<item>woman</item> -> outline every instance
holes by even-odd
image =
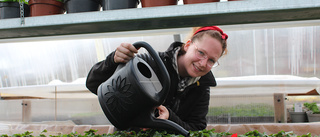
[[[193,131],[206,129],[207,124],[206,117],[208,110],[210,95],[210,86],[216,86],[216,82],[211,70],[212,67],[219,65],[218,59],[226,52],[227,45],[226,41],[228,37],[221,29],[215,26],[205,26],[207,27],[202,27],[196,30],[190,39],[185,44],[180,42],[175,42],[171,44],[167,51],[158,53],[166,67],[170,76],[171,82],[169,93],[164,103],[158,107],[158,118],[163,119],[168,119],[178,124],[187,130],[191,130]],[[97,95],[97,89],[100,84],[108,79],[114,72],[119,64],[128,62],[138,51],[131,43],[122,43],[116,50],[107,56],[106,60],[100,62],[94,65],[88,75],[86,85],[89,90]],[[137,55],[149,63],[153,68],[157,74],[157,68],[151,58],[147,54]]]

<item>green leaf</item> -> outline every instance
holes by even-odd
[[[304,105],[306,108],[314,113],[316,113],[320,112],[316,102],[312,102],[314,103],[304,103]]]
[[[85,133],[85,136],[94,136],[97,131],[98,130],[91,129],[88,131],[83,132]]]
[[[26,4],[27,4],[29,3],[25,0],[0,0],[0,2],[22,2]]]

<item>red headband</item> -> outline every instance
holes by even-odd
[[[205,26],[207,27],[203,27],[197,30],[193,35],[197,34],[199,32],[209,30],[215,30],[219,32],[220,32],[221,36],[222,34],[222,39],[227,40],[228,39],[228,35],[227,34],[223,32],[223,30],[216,26]]]

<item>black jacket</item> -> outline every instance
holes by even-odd
[[[166,106],[169,111],[169,119],[180,125],[187,130],[193,130],[191,131],[201,130],[205,129],[207,125],[206,118],[208,111],[209,102],[210,96],[210,86],[216,86],[216,82],[214,77],[211,71],[205,75],[200,78],[196,83],[189,86],[182,92],[177,92],[178,82],[178,75],[174,69],[172,65],[172,61],[173,56],[171,51],[178,46],[182,46],[183,43],[178,42],[174,42],[165,52],[160,52],[159,55],[166,67],[170,76],[171,81],[170,90],[168,95],[163,105]],[[107,56],[106,60],[99,62],[93,66],[89,73],[87,77],[86,85],[89,90],[95,94],[97,94],[97,90],[98,86],[112,76],[118,65],[119,64],[114,63],[113,56],[114,58],[114,52],[113,52]],[[156,65],[153,60],[146,54],[139,54],[138,56],[144,59],[151,67]],[[152,67],[156,73],[158,72],[157,67]]]

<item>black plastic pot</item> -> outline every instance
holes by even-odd
[[[20,6],[18,2],[0,2],[0,19],[15,18],[19,18],[20,16]],[[28,17],[30,12],[29,10],[29,6],[25,4],[24,5],[24,16],[27,17]]]
[[[104,11],[107,10],[122,9],[133,8],[137,8],[137,6],[139,3],[139,1],[137,0],[102,0],[102,6]]]
[[[101,7],[101,1],[99,0],[64,0],[65,4],[66,12],[69,13],[87,12],[94,11],[100,11]]]

